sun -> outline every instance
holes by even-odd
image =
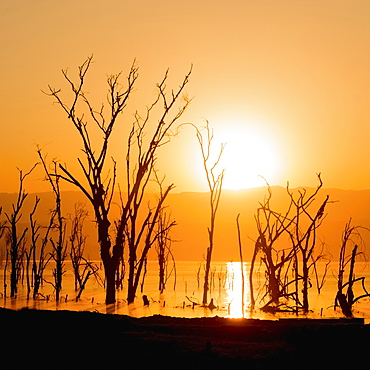
[[[278,153],[268,135],[255,129],[251,130],[246,127],[238,127],[230,128],[230,126],[227,130],[223,129],[219,133],[221,141],[226,144],[219,164],[219,168],[225,168],[225,174],[223,184],[224,189],[236,190],[244,188],[252,188],[266,185],[266,181],[270,183],[277,174],[279,165]]]

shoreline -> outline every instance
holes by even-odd
[[[24,366],[30,364],[29,360],[37,355],[39,368],[95,368],[108,365],[122,367],[133,362],[141,368],[154,366],[160,362],[162,368],[196,368],[201,367],[217,369],[239,366],[254,368],[268,368],[282,366],[289,368],[295,364],[300,368],[319,367],[324,363],[339,367],[361,365],[368,361],[368,348],[370,339],[370,326],[361,319],[281,319],[276,321],[255,319],[231,319],[218,317],[200,318],[182,318],[157,315],[139,318],[115,314],[105,314],[82,311],[48,311],[25,309],[14,311],[10,309],[0,308],[2,363],[7,360],[9,366]]]

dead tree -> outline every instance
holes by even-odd
[[[84,222],[88,215],[88,212],[81,203],[75,205],[74,215],[70,217],[71,227],[69,238],[70,248],[70,255],[75,282],[76,300],[80,299],[82,293],[85,288],[86,284],[90,277],[94,277],[99,284],[103,283],[98,273],[99,267],[94,263],[88,260],[84,255],[87,236],[84,234],[83,230]]]
[[[4,293],[4,297],[6,297],[6,286],[7,288],[6,279],[6,273],[8,258],[8,251],[6,248],[5,253],[5,258],[4,258],[3,254],[3,250],[1,250],[1,256],[0,254],[1,264],[1,269],[3,266],[2,264],[4,260],[5,260],[3,279]],[[0,223],[0,239],[2,238],[4,234],[7,229],[6,225],[7,221],[5,220],[1,220]],[[2,207],[0,205],[0,216],[2,212]]]
[[[173,227],[177,225],[176,221],[172,220],[170,213],[166,211],[166,207],[162,207],[159,213],[156,227],[155,228],[155,249],[157,254],[159,269],[159,284],[158,288],[161,293],[165,290],[168,279],[174,272],[174,290],[176,285],[176,265],[173,253],[172,252],[172,243],[171,232]],[[155,171],[154,176],[159,187],[160,195],[161,197],[163,194],[163,184],[165,177],[161,180],[159,178],[157,173]],[[170,259],[172,262],[172,268],[169,268]]]
[[[360,249],[358,244],[353,243],[356,238],[360,244],[362,240],[360,233],[360,229],[369,230],[363,227],[351,225],[351,218],[346,225],[342,235],[342,240],[339,258],[339,263],[337,283],[338,287],[334,307],[336,308],[340,306],[343,313],[346,317],[353,317],[352,308],[354,303],[363,298],[370,296],[365,286],[365,277],[355,278],[355,259],[365,255]],[[359,296],[355,297],[354,290],[354,283],[361,282],[364,293]],[[348,277],[347,282],[345,282],[345,274],[347,271]],[[345,294],[344,292],[345,288],[348,288]],[[351,247],[351,251],[347,250]]]
[[[17,292],[17,287],[21,272],[25,248],[25,238],[28,228],[24,228],[19,235],[18,224],[22,217],[22,213],[21,213],[24,202],[28,195],[24,189],[24,180],[33,170],[36,166],[35,164],[31,169],[31,170],[24,174],[22,170],[19,170],[19,188],[16,200],[12,205],[12,213],[5,213],[5,215],[9,224],[6,241],[8,248],[7,248],[10,258],[10,266],[11,270],[10,275],[10,282],[11,290],[10,297],[15,297]]]
[[[306,189],[299,190],[296,197],[287,185],[289,200],[288,208],[283,214],[272,210],[270,203],[272,194],[268,186],[269,195],[257,210],[256,221],[258,234],[252,259],[250,276],[252,309],[255,303],[252,278],[256,259],[259,254],[265,270],[266,281],[264,299],[267,297],[267,302],[261,309],[273,312],[279,311],[283,308],[285,310],[309,312],[308,290],[312,285],[310,278],[312,270],[316,271],[316,263],[323,258],[323,250],[317,252],[317,230],[321,225],[324,218],[325,208],[329,199],[328,195],[316,211],[310,214],[310,209],[323,183],[319,175],[319,184],[311,196],[307,195]],[[316,281],[320,290],[323,282]]]
[[[283,248],[278,246],[279,242],[282,244],[288,240],[286,233],[293,223],[293,219],[290,217],[290,213],[292,204],[289,205],[285,213],[281,213],[274,211],[271,207],[272,190],[268,185],[268,196],[260,206],[255,217],[258,234],[251,263],[250,276],[251,304],[253,310],[255,303],[253,281],[254,266],[258,255],[264,267],[266,283],[265,288],[265,293],[262,297],[263,301],[267,296],[267,301],[262,308],[262,310],[275,312],[280,309],[281,304],[285,303],[295,295],[291,288],[292,283],[288,273],[294,254],[294,249],[287,245]],[[282,242],[281,239],[285,237],[287,239]],[[280,301],[284,299],[285,302]]]
[[[81,287],[84,277],[80,270],[82,264],[84,264],[84,253],[86,242],[87,237],[83,232],[83,227],[85,219],[88,215],[88,211],[80,204],[75,204],[74,210],[74,214],[69,217],[71,226],[70,229],[69,241],[70,245],[70,255],[74,277],[75,292]]]
[[[50,234],[52,231],[54,223],[54,213],[51,214],[49,220],[48,225],[45,226],[44,230],[44,234],[41,236],[40,243],[38,243],[40,236],[40,231],[44,228],[37,224],[33,217],[40,199],[37,197],[36,203],[34,209],[30,215],[31,235],[31,246],[32,266],[33,288],[33,298],[36,299],[39,293],[39,290],[43,283],[44,279],[44,272],[49,263],[51,256],[47,257],[46,248],[49,243]]]
[[[46,251],[46,246],[48,245],[50,233],[54,223],[53,217],[49,220],[49,224],[43,228],[34,218],[40,199],[37,195],[36,197],[35,203],[29,217],[30,221],[30,246],[28,251],[26,251],[27,259],[27,265],[31,264],[31,283],[29,282],[29,278],[27,278],[28,282],[28,295],[31,291],[31,286],[33,293],[33,299],[36,299],[39,293],[39,290],[43,282],[43,278],[44,272],[49,262],[50,258],[47,258]],[[40,234],[41,230],[44,230],[44,235]]]
[[[166,92],[167,72],[161,83],[157,85],[158,93],[157,97],[152,105],[148,107],[144,119],[137,112],[127,139],[126,160],[126,197],[121,195],[121,215],[115,222],[115,234],[113,238],[112,231],[113,221],[110,213],[116,182],[116,163],[113,159],[111,173],[107,169],[106,164],[110,140],[120,114],[124,111],[138,77],[138,68],[134,62],[127,77],[127,85],[124,89],[120,83],[120,74],[110,76],[107,80],[108,86],[108,112],[103,104],[96,110],[83,89],[86,76],[92,62],[91,56],[78,68],[78,79],[76,83],[70,78],[66,70],[62,71],[64,77],[70,86],[72,93],[72,98],[69,105],[62,100],[61,91],[49,87],[49,95],[54,97],[76,129],[82,141],[83,151],[85,160],[77,158],[83,174],[80,180],[65,166],[59,165],[63,173],[60,177],[73,184],[80,189],[92,205],[97,226],[101,260],[103,264],[106,284],[106,304],[116,302],[116,274],[124,255],[124,246],[127,241],[129,252],[129,266],[128,301],[132,302],[135,296],[136,286],[136,275],[138,279],[149,247],[144,247],[142,257],[137,257],[137,236],[136,232],[143,233],[146,227],[152,224],[155,213],[151,213],[146,219],[144,228],[137,225],[138,219],[138,212],[141,208],[143,195],[154,168],[157,150],[168,141],[169,136],[172,125],[179,119],[189,103],[189,99],[185,98],[176,112],[172,115],[187,83],[190,73],[186,75],[180,87],[168,98]],[[96,145],[90,140],[91,125],[99,131],[102,136],[100,144]],[[152,112],[162,103],[162,112],[156,124],[151,126]],[[133,157],[134,145],[136,150],[136,161]],[[83,108],[82,104],[87,108],[86,115]],[[126,240],[126,235],[130,235],[130,239]],[[168,191],[173,187],[169,186]]]
[[[157,228],[156,249],[158,261],[159,269],[159,284],[158,288],[161,293],[165,290],[167,281],[173,272],[175,276],[175,281],[174,286],[175,288],[176,282],[176,265],[174,257],[172,251],[172,243],[173,241],[170,234],[172,227],[176,225],[176,222],[171,220],[170,214],[167,213],[162,209],[158,219]],[[169,268],[170,259],[172,262],[172,268]]]
[[[310,213],[309,210],[323,185],[320,174],[318,176],[319,184],[312,195],[308,195],[306,189],[298,192],[296,199],[294,195],[287,186],[287,190],[293,206],[294,218],[294,227],[289,233],[295,253],[296,285],[300,280],[302,284],[302,289],[297,288],[296,291],[302,291],[302,309],[305,313],[309,311],[309,302],[308,293],[309,289],[312,285],[310,276],[312,268],[320,258],[320,256],[315,256],[315,252],[317,248],[317,231],[325,217],[325,209],[330,197],[328,194],[316,211]]]
[[[208,245],[205,260],[205,271],[202,304],[206,305],[208,301],[208,293],[210,289],[210,275],[212,255],[214,246],[214,240],[216,216],[220,200],[224,175],[225,171],[224,169],[217,173],[216,169],[222,156],[226,144],[221,144],[221,148],[214,161],[212,157],[212,143],[214,136],[213,131],[209,126],[209,124],[207,120],[206,125],[203,129],[198,129],[195,125],[191,124],[196,129],[196,136],[200,147],[207,183],[210,193],[210,197],[209,201],[210,207],[210,224],[207,230],[208,232]],[[201,133],[204,129],[206,134]]]
[[[3,236],[5,231],[6,231],[6,227],[7,221],[5,220],[1,220],[0,223],[0,240]],[[2,213],[2,208],[0,205],[0,216]],[[3,260],[3,255],[1,252],[1,260]],[[3,253],[3,250],[2,251]]]
[[[67,253],[67,247],[65,242],[66,224],[64,217],[62,215],[60,181],[57,171],[58,164],[54,159],[52,162],[52,171],[49,170],[44,157],[43,157],[40,149],[37,150],[38,154],[44,169],[46,177],[46,179],[51,185],[55,200],[55,205],[53,210],[52,208],[50,219],[52,220],[52,224],[51,228],[53,232],[49,239],[52,247],[51,258],[55,263],[55,267],[53,271],[54,282],[48,282],[54,287],[56,296],[56,301],[60,301],[60,295],[62,287],[62,283],[64,272],[64,263]],[[52,236],[55,235],[55,238]]]
[[[161,195],[155,208],[149,208],[147,215],[144,220],[140,225],[138,221],[138,211],[142,200],[138,203],[134,202],[132,209],[129,212],[129,217],[126,223],[126,236],[129,253],[129,258],[128,263],[129,267],[128,286],[128,294],[127,299],[129,304],[134,301],[141,276],[145,271],[147,260],[148,252],[155,242],[157,238],[155,228],[158,222],[161,211],[165,200],[169,192],[173,189],[173,185],[169,185]],[[138,229],[135,228],[139,225]],[[141,244],[142,248],[140,249]]]

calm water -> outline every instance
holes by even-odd
[[[93,279],[89,280],[80,300],[75,302],[74,279],[70,265],[66,262],[66,272],[64,276],[61,302],[56,303],[53,288],[49,283],[44,283],[41,292],[45,298],[27,300],[25,278],[24,285],[19,285],[19,292],[16,298],[4,297],[3,278],[3,267],[0,273],[1,291],[0,306],[15,309],[20,309],[24,307],[53,310],[96,311],[102,313],[112,313],[129,315],[135,317],[149,316],[157,314],[179,317],[192,317],[215,316],[235,318],[245,317],[262,318],[275,318],[272,316],[263,314],[258,311],[251,313],[248,309],[250,301],[249,278],[248,272],[250,267],[248,263],[244,264],[245,289],[244,298],[244,311],[242,307],[242,282],[241,267],[239,262],[216,262],[212,264],[212,274],[211,291],[209,297],[213,299],[217,308],[213,310],[199,306],[202,298],[203,270],[199,262],[189,262],[181,261],[176,263],[177,271],[176,282],[172,275],[167,282],[166,290],[162,295],[158,290],[158,271],[157,262],[151,260],[148,264],[148,271],[143,292],[138,291],[135,303],[130,305],[126,303],[126,289],[117,292],[117,304],[108,306],[104,304],[105,296],[104,289],[97,284]],[[310,290],[310,307],[313,311],[308,317],[342,317],[341,313],[333,311],[333,304],[336,292],[336,279],[337,265],[333,263],[326,277],[326,282],[320,295],[314,286]],[[365,298],[355,305],[353,314],[357,317],[364,317],[366,322],[370,323],[370,298]],[[366,276],[365,282],[370,293],[370,266],[358,263],[356,276]],[[256,272],[254,276],[254,284],[257,288],[263,283],[261,274]],[[148,308],[143,306],[142,294],[147,294],[151,302]],[[52,265],[45,273],[46,281],[52,281]],[[359,282],[354,296],[364,294]]]

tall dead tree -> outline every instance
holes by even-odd
[[[58,164],[54,159],[52,162],[52,171],[50,171],[40,149],[37,150],[38,154],[44,169],[47,181],[50,183],[54,196],[55,203],[54,207],[51,211],[50,219],[52,220],[52,226],[51,228],[53,232],[50,236],[49,240],[52,246],[51,259],[53,259],[55,263],[55,267],[53,271],[54,282],[48,282],[54,286],[56,297],[56,301],[60,301],[60,295],[62,287],[62,283],[64,272],[64,263],[67,253],[67,247],[65,240],[66,223],[62,213],[62,203],[60,185],[60,178],[58,175],[57,170]]]
[[[127,297],[128,303],[132,303],[135,298],[137,289],[139,284],[140,278],[145,271],[148,253],[150,249],[156,241],[158,236],[156,232],[156,228],[163,206],[165,200],[170,191],[173,189],[173,185],[169,185],[166,189],[163,194],[161,194],[157,204],[154,208],[149,208],[146,216],[143,222],[139,225],[138,218],[138,212],[142,199],[137,203],[135,202],[129,212],[129,217],[126,222],[126,235],[129,252],[129,258],[128,262],[129,266],[128,279],[128,295]]]
[[[52,213],[48,224],[45,228],[38,224],[34,217],[36,211],[40,201],[40,197],[36,196],[35,204],[30,214],[30,243],[29,254],[28,258],[32,264],[31,269],[32,282],[33,290],[33,299],[36,299],[39,293],[39,290],[43,282],[44,277],[44,272],[49,262],[51,257],[47,258],[46,252],[46,248],[49,242],[49,238],[53,227],[54,221],[54,217]],[[44,229],[44,234],[42,235],[40,234],[42,229]]]
[[[69,76],[66,70],[61,72],[72,90],[72,98],[69,105],[63,101],[60,90],[49,87],[49,95],[54,97],[76,129],[82,142],[84,159],[77,158],[82,171],[81,180],[64,166],[60,165],[63,174],[61,178],[73,184],[81,190],[93,206],[95,219],[97,225],[100,254],[103,263],[106,283],[106,304],[116,302],[115,279],[116,273],[123,259],[125,242],[128,244],[129,262],[128,302],[134,302],[137,280],[140,276],[147,251],[151,245],[145,245],[141,257],[137,257],[138,241],[142,241],[141,236],[144,231],[150,232],[157,211],[150,211],[142,226],[138,226],[138,212],[141,208],[145,189],[152,174],[156,160],[156,152],[163,145],[167,143],[172,125],[179,119],[190,101],[185,97],[176,111],[176,103],[180,100],[189,78],[190,71],[176,91],[172,91],[169,98],[166,91],[167,73],[157,87],[158,94],[154,102],[147,109],[143,119],[137,112],[126,142],[126,194],[121,196],[121,216],[114,222],[115,236],[112,231],[113,222],[110,211],[117,178],[116,172],[117,164],[113,159],[111,170],[108,172],[106,163],[110,141],[119,116],[125,109],[138,77],[138,68],[134,62],[129,72],[125,89],[120,82],[121,74],[108,76],[108,110],[102,105],[96,110],[84,90],[85,79],[92,62],[91,56],[78,68],[78,79],[75,83]],[[101,136],[101,142],[95,146],[90,138],[92,129],[97,129]],[[152,112],[162,103],[162,110],[158,122],[152,125]],[[165,195],[172,189],[171,185]]]
[[[171,219],[171,214],[167,212],[165,207],[162,207],[158,216],[157,224],[155,229],[155,247],[157,254],[159,269],[159,290],[161,293],[165,290],[166,284],[170,276],[174,273],[175,277],[174,290],[176,285],[176,265],[174,257],[172,251],[172,243],[171,232],[173,227],[177,225],[176,221]],[[158,183],[160,191],[160,197],[163,193],[163,186],[164,178],[160,180],[155,172],[156,182]],[[172,268],[169,269],[169,263],[172,259]]]
[[[258,232],[258,237],[255,243],[255,247],[251,263],[250,278],[251,302],[251,308],[254,308],[255,300],[253,286],[253,275],[255,262],[258,255],[259,255],[264,266],[266,282],[265,289],[265,295],[261,298],[263,299],[267,296],[267,301],[261,310],[271,311],[278,310],[282,299],[286,301],[292,298],[291,282],[289,278],[288,272],[294,252],[290,245],[285,245],[284,247],[278,246],[287,231],[291,226],[293,222],[290,216],[291,203],[283,214],[273,210],[271,206],[272,190],[268,185],[268,195],[257,210],[255,218]]]
[[[19,188],[16,200],[12,205],[12,213],[5,213],[9,226],[7,236],[8,251],[10,258],[10,264],[11,270],[10,275],[11,297],[15,297],[17,292],[17,287],[21,272],[25,247],[25,238],[28,228],[24,228],[19,234],[18,224],[22,217],[22,213],[21,213],[24,202],[28,195],[24,189],[24,180],[33,170],[37,166],[35,165],[26,173],[19,169]]]
[[[214,246],[214,240],[216,216],[220,200],[224,175],[225,171],[224,169],[217,173],[217,168],[226,145],[222,144],[219,152],[215,159],[212,158],[212,143],[214,136],[213,131],[209,126],[208,120],[206,126],[201,130],[194,125],[190,124],[196,129],[196,135],[201,151],[202,159],[208,187],[210,192],[210,197],[209,201],[210,209],[210,223],[208,229],[208,244],[205,261],[205,271],[202,302],[205,306],[208,301],[208,294],[210,287],[210,276],[212,255]],[[206,132],[203,136],[203,130]]]
[[[158,260],[159,270],[159,286],[158,288],[161,293],[166,289],[166,284],[170,276],[174,273],[175,279],[174,288],[176,285],[176,265],[173,253],[172,252],[172,243],[173,241],[170,234],[172,227],[176,225],[175,221],[171,220],[170,214],[163,210],[159,216],[157,230],[157,237],[156,248]],[[170,261],[172,261],[172,268],[170,268]]]
[[[85,220],[88,216],[88,212],[84,206],[80,203],[76,203],[74,209],[74,214],[70,216],[70,221],[71,225],[70,230],[69,237],[70,257],[75,281],[76,301],[80,298],[88,280],[92,277],[95,277],[96,281],[101,285],[101,279],[98,273],[99,267],[94,263],[85,257],[85,250],[87,235],[84,234],[83,228]]]
[[[273,312],[281,310],[282,304],[285,310],[309,312],[309,300],[308,295],[309,289],[312,285],[311,280],[312,270],[316,271],[316,263],[323,258],[323,249],[317,250],[317,230],[321,225],[324,218],[325,209],[329,199],[328,195],[320,204],[317,210],[310,211],[322,186],[322,182],[319,174],[319,184],[310,196],[306,189],[298,190],[298,196],[287,187],[287,192],[289,199],[287,210],[282,213],[273,210],[270,203],[272,194],[270,186],[268,187],[269,195],[257,210],[256,220],[258,235],[252,260],[250,277],[251,287],[252,307],[254,303],[254,298],[252,280],[252,276],[256,259],[259,255],[264,268],[266,278],[265,293],[262,299],[268,298],[262,309]]]
[[[312,194],[308,196],[306,189],[299,191],[297,197],[287,188],[293,207],[294,217],[294,227],[289,233],[291,238],[295,255],[296,281],[298,284],[299,279],[302,283],[302,310],[307,313],[309,309],[309,300],[308,295],[309,289],[312,285],[310,275],[314,265],[320,258],[320,256],[315,256],[315,252],[317,248],[317,231],[325,217],[325,209],[329,199],[329,194],[325,197],[318,209],[310,212],[310,210],[323,184],[320,174],[318,176],[319,184]]]
[[[1,250],[0,257],[1,262],[0,267],[3,268],[3,263],[5,259],[3,278],[4,292],[4,297],[6,297],[6,286],[7,288],[6,279],[6,273],[8,258],[8,251],[6,248],[5,252],[5,256],[4,257],[3,250]],[[6,223],[8,222],[5,220],[1,220],[0,223],[0,239],[2,238],[7,228]],[[2,213],[2,208],[0,205],[0,216]]]
[[[365,277],[355,277],[355,264],[357,258],[364,257],[364,253],[360,249],[359,244],[363,241],[359,230],[369,230],[363,227],[351,225],[351,218],[346,225],[342,235],[342,241],[340,250],[338,272],[337,283],[338,287],[334,307],[340,306],[343,313],[346,317],[353,317],[352,308],[354,303],[363,298],[370,296],[370,295],[365,286]],[[364,293],[358,296],[355,296],[354,289],[354,284],[357,282],[361,282]],[[345,275],[347,272],[347,280],[345,283]],[[354,243],[356,239],[358,243]],[[346,293],[343,292],[347,289]]]

